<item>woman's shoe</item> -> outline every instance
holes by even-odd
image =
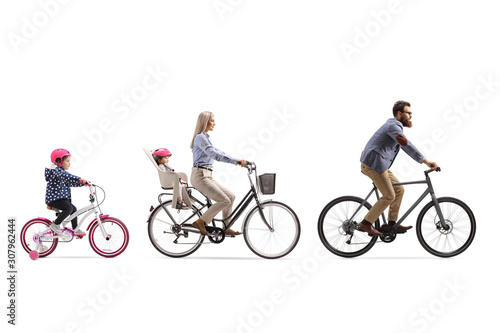
[[[242,233],[238,231],[235,231],[231,229],[227,229],[226,231],[225,229],[225,234],[232,236],[234,236],[241,235]]]
[[[211,235],[207,232],[207,231],[205,227],[205,223],[201,218],[192,223],[192,226],[197,229],[201,231],[204,235],[209,236]]]

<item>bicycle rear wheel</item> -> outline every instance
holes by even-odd
[[[50,255],[56,248],[58,243],[58,239],[53,237],[53,232],[49,228],[50,223],[44,220],[38,219],[34,219],[27,222],[23,227],[20,234],[21,243],[23,247],[26,252],[30,253],[35,250],[37,242],[36,236],[37,238],[38,234],[41,238],[41,245],[38,250],[39,254],[38,257],[44,257]],[[44,231],[47,232],[43,235],[39,234]]]
[[[474,215],[468,206],[458,199],[449,197],[444,197],[437,199],[446,224],[449,227],[447,231],[441,225],[434,202],[430,202],[423,208],[418,217],[416,226],[418,239],[421,245],[430,253],[436,256],[443,257],[451,257],[459,254],[466,250],[472,242],[476,231],[476,224]]]
[[[104,257],[114,257],[119,255],[127,248],[129,241],[129,235],[128,230],[123,222],[116,218],[110,217],[103,217],[101,220],[101,224],[104,230],[105,234],[102,233],[97,221],[90,227],[89,234],[89,242],[93,250],[98,254]]]
[[[371,236],[365,232],[358,231],[357,227],[372,206],[367,202],[362,207],[363,199],[352,196],[344,196],[333,200],[325,206],[319,217],[318,224],[318,230],[319,236],[323,244],[330,252],[343,257],[355,257],[363,254],[372,248],[378,238],[377,236]],[[374,224],[374,228],[378,229],[380,225],[378,218]],[[347,243],[350,238],[350,244]]]
[[[154,247],[162,254],[172,257],[183,257],[194,253],[202,244],[204,239],[204,235],[200,233],[187,231],[180,226],[183,223],[189,224],[195,221],[199,218],[200,214],[194,210],[180,210],[172,209],[172,201],[169,200],[156,207],[151,214],[148,225],[148,232],[150,240]],[[169,213],[167,215],[166,209]]]

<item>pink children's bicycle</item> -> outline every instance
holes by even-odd
[[[35,260],[39,257],[44,257],[50,255],[56,248],[59,242],[71,242],[74,238],[79,239],[85,237],[76,235],[72,229],[65,226],[69,223],[77,216],[85,214],[80,220],[76,229],[78,230],[86,218],[94,212],[96,218],[87,226],[87,231],[90,245],[95,252],[104,257],[114,257],[119,255],[127,248],[129,241],[129,233],[124,223],[118,219],[107,215],[103,215],[100,208],[105,199],[105,193],[102,188],[89,182],[85,185],[90,189],[89,205],[78,210],[64,220],[61,224],[61,229],[62,233],[58,234],[51,230],[49,226],[53,222],[48,219],[40,217],[31,220],[26,223],[22,229],[20,237],[23,248],[29,253],[31,259]],[[99,204],[96,193],[96,188],[100,188],[104,195],[103,199]],[[48,206],[48,209],[55,211],[57,217],[59,210]]]

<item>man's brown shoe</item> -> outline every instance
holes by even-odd
[[[412,226],[405,226],[399,225],[396,229],[395,231],[398,233],[404,233],[408,230],[412,228]]]
[[[395,229],[396,233],[404,233],[408,230],[412,228],[412,226],[404,226],[400,225]],[[388,225],[390,226],[388,227],[394,227],[395,223],[394,221],[389,221]]]
[[[379,235],[377,236],[383,235],[382,233],[375,229],[371,223],[363,221],[364,222],[359,223],[358,225],[358,229],[359,231],[363,231],[373,235]]]
[[[211,235],[207,232],[207,231],[205,227],[205,223],[201,218],[192,223],[192,226],[197,229],[201,231],[204,235],[209,236]]]

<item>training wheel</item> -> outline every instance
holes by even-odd
[[[34,250],[32,250],[29,254],[29,255],[32,260],[36,260],[39,256],[39,255],[38,251]]]

